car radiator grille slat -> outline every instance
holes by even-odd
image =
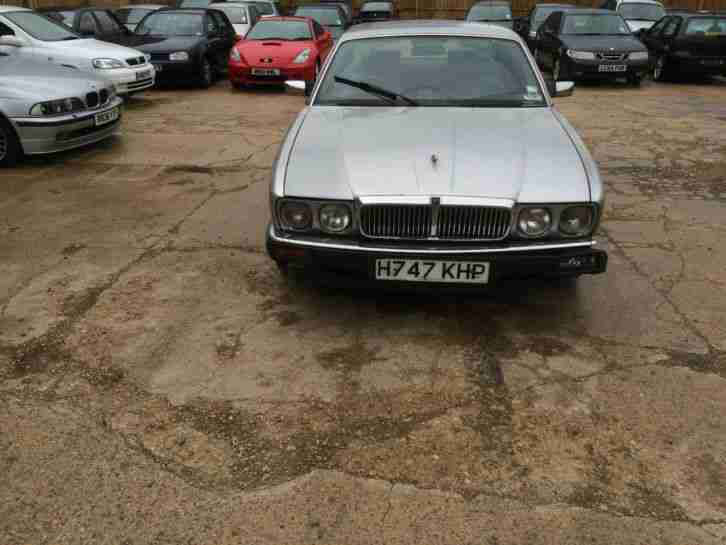
[[[439,207],[435,228],[433,224],[434,210],[432,205],[403,205],[379,204],[362,206],[360,210],[360,225],[362,234],[368,238],[422,240],[432,239],[449,240],[501,240],[510,232],[511,212],[509,208],[443,205]]]

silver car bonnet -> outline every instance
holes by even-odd
[[[348,200],[363,196],[420,195],[443,195],[473,196],[533,203],[554,202],[586,202],[591,200],[588,178],[579,147],[550,108],[492,108],[314,107],[307,110],[288,157],[283,194],[290,196]]]

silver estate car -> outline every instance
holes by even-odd
[[[506,278],[539,275],[575,276],[605,272],[608,254],[595,246],[594,235],[603,207],[603,188],[597,166],[573,128],[551,103],[551,94],[571,95],[574,83],[545,81],[520,37],[506,28],[474,23],[440,21],[361,25],[344,34],[323,68],[308,105],[290,126],[276,159],[271,186],[271,223],[267,235],[268,252],[284,273],[292,267],[382,281],[482,285]]]
[[[120,125],[122,100],[117,96],[113,83],[92,74],[42,61],[33,61],[21,56],[0,53],[0,166],[12,166],[23,154],[40,154],[60,151],[78,147],[105,139],[118,131]]]

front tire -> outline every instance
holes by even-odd
[[[667,67],[666,56],[661,55],[656,58],[653,70],[653,80],[661,82],[666,80],[667,73]]]
[[[8,121],[0,117],[0,167],[14,167],[21,155],[21,149],[19,140],[13,128]]]
[[[212,85],[214,77],[213,72],[213,68],[208,58],[204,57],[200,68],[199,77],[199,86],[203,89],[208,89]]]

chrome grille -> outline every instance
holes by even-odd
[[[442,206],[439,212],[437,227],[437,237],[443,239],[474,240],[496,240],[505,237],[508,233],[510,225],[510,210],[505,208],[460,206]]]
[[[619,61],[625,58],[626,54],[622,53],[609,53],[601,52],[596,55],[598,59],[610,61]]]
[[[507,236],[511,221],[511,212],[509,208],[475,206],[431,205],[403,205],[378,204],[362,206],[360,210],[360,227],[362,235],[368,238],[422,240],[430,239],[449,240],[499,240]]]

